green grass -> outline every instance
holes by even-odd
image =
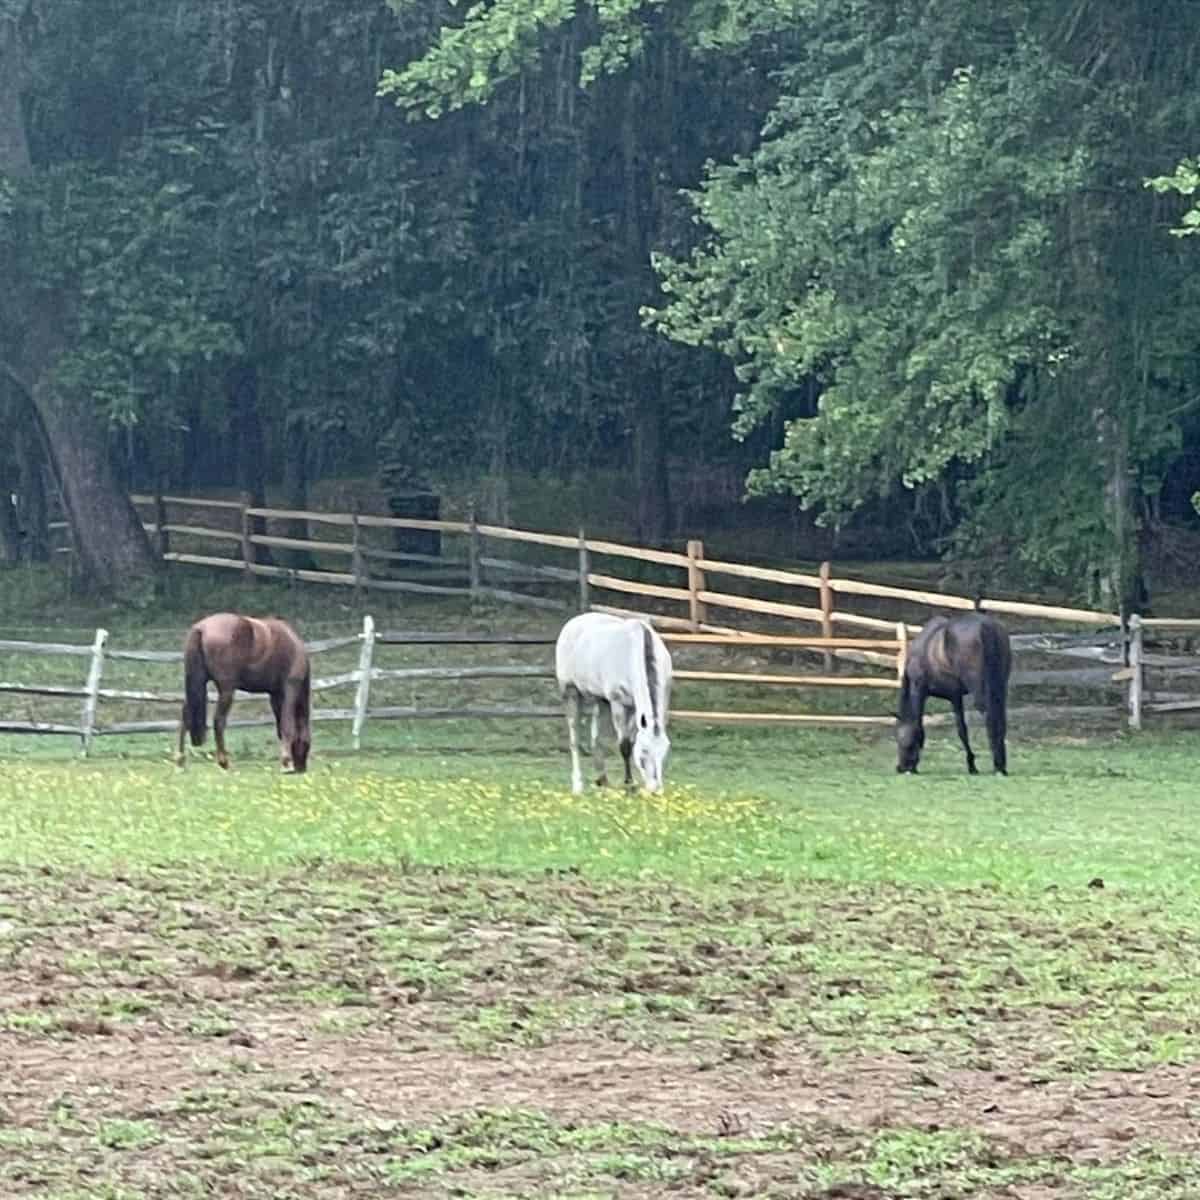
[[[676,730],[667,791],[659,798],[612,789],[569,795],[565,734],[558,722],[540,721],[479,733],[479,723],[379,732],[375,747],[356,755],[346,749],[346,735],[320,726],[310,773],[298,778],[278,774],[269,730],[235,731],[230,740],[235,767],[226,775],[205,755],[194,755],[183,772],[169,765],[170,736],[107,742],[85,763],[65,743],[4,738],[7,765],[0,780],[0,846],[9,861],[69,863],[99,869],[185,861],[268,870],[307,861],[490,868],[518,871],[582,869],[595,876],[649,872],[684,881],[750,875],[931,884],[1082,887],[1098,876],[1108,886],[1190,890],[1194,883],[1194,738],[1190,733],[1118,735],[1067,745],[1013,738],[1011,777],[967,777],[951,731],[935,730],[920,776],[895,776],[888,738],[840,732],[708,730],[690,725]]]
[[[177,772],[168,735],[99,739],[85,762],[73,740],[0,737],[0,1053],[13,1086],[0,1088],[0,1195],[55,1200],[151,1200],[212,1195],[298,1200],[367,1196],[488,1197],[1033,1197],[1039,1200],[1151,1200],[1200,1194],[1192,1076],[1200,1056],[1200,891],[1195,870],[1195,734],[1186,730],[1132,734],[1013,723],[1009,778],[967,776],[952,728],[933,726],[919,777],[897,777],[888,733],[677,726],[664,796],[569,790],[564,726],[560,721],[372,723],[357,754],[344,724],[318,723],[310,773],[280,776],[269,730],[234,730],[228,774],[205,751]],[[101,619],[129,644],[176,646],[184,617],[209,600],[198,592],[153,615],[61,611],[63,623]],[[720,693],[694,684],[686,706],[886,706],[889,698]],[[297,595],[294,613],[308,633],[352,626],[359,617]],[[420,693],[422,699],[531,697],[492,682]],[[129,686],[178,687],[176,667],[112,669]],[[382,612],[381,625],[431,628],[435,612],[413,604]],[[540,628],[539,619],[464,609],[462,624]],[[9,656],[4,678],[44,678],[47,663]],[[429,662],[429,650],[395,650],[388,662]],[[413,689],[393,686],[377,702],[408,703]],[[354,649],[321,665],[332,673],[353,666]]]

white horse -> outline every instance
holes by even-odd
[[[599,787],[607,784],[603,750],[599,738],[599,705],[607,704],[624,762],[625,786],[632,787],[631,760],[650,792],[662,791],[664,766],[670,747],[667,725],[672,674],[672,659],[660,636],[643,620],[590,612],[571,618],[561,630],[556,643],[556,676],[565,705],[572,762],[572,791],[577,794],[584,790],[578,743],[579,719],[583,705],[591,705],[592,752]]]

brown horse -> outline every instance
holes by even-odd
[[[189,630],[184,648],[185,698],[180,718],[177,763],[181,768],[185,761],[184,741],[186,730],[194,747],[204,743],[207,717],[207,681],[213,680],[219,691],[213,724],[219,766],[228,769],[229,761],[224,739],[225,724],[236,690],[269,694],[280,744],[281,766],[299,773],[305,772],[310,746],[310,707],[311,685],[309,659],[302,639],[285,621],[272,617],[259,619],[222,611],[199,620]]]
[[[958,734],[966,754],[968,773],[977,774],[975,759],[969,744],[962,698],[970,692],[978,709],[984,714],[995,771],[1006,775],[1006,711],[1008,682],[1011,668],[1011,649],[1007,631],[992,617],[975,612],[957,614],[950,618],[936,616],[926,623],[909,648],[902,681],[897,730],[898,756],[897,771],[915,773],[926,736],[922,722],[927,697],[933,696],[950,701],[954,710]]]

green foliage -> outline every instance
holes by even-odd
[[[851,5],[814,11],[763,144],[751,154],[711,168],[691,201],[708,238],[691,256],[656,255],[666,301],[644,312],[649,323],[680,343],[718,347],[733,363],[742,387],[734,430],[739,436],[783,422],[783,442],[750,478],[751,490],[792,493],[824,522],[839,523],[871,500],[946,479],[969,481],[958,493],[967,518],[951,545],[985,558],[1006,543],[1030,567],[1081,582],[1098,563],[1122,562],[1143,494],[1154,494],[1180,442],[1180,419],[1197,393],[1196,335],[1179,320],[1195,295],[1194,276],[1156,240],[1134,193],[1108,182],[1136,177],[1143,142],[1134,131],[1143,120],[1163,127],[1173,113],[1182,139],[1199,119],[1173,59],[1134,89],[1116,72],[1096,91],[1078,61],[1088,37],[1102,32],[1040,24],[1036,6],[1015,2],[998,7],[939,3],[894,23],[900,5]],[[1157,25],[1131,15],[1123,36],[1155,39]],[[1113,478],[1133,474],[1132,500],[1109,499]],[[796,402],[817,395],[815,410]]]
[[[394,97],[396,105],[409,109],[412,116],[423,115],[434,118],[465,105],[487,102],[501,85],[535,62],[544,31],[556,29],[575,15],[575,0],[497,0],[489,4],[475,4],[467,9],[462,26],[444,26],[433,48],[401,71],[387,69],[382,74],[376,94]]]
[[[1200,157],[1193,159],[1185,159],[1177,165],[1175,172],[1171,175],[1154,177],[1146,180],[1144,185],[1159,193],[1173,192],[1183,196],[1193,196],[1200,188]],[[1185,212],[1180,220],[1180,225],[1170,230],[1174,236],[1181,237],[1200,234],[1200,203]]]
[[[1068,336],[1058,315],[1042,299],[1051,233],[1050,207],[1083,179],[1083,161],[1055,138],[1048,118],[1062,99],[1050,63],[1025,52],[993,70],[958,70],[930,102],[903,101],[866,123],[860,110],[826,101],[818,121],[779,114],[774,136],[751,162],[714,168],[694,203],[714,239],[686,262],[657,259],[670,300],[654,317],[657,327],[680,341],[716,343],[736,360],[743,387],[736,429],[743,434],[770,418],[786,395],[814,377],[822,385],[819,417],[790,423],[784,445],[752,480],[752,488],[789,490],[836,520],[900,480],[910,488],[941,476],[952,462],[976,462],[1001,440],[1011,421],[1006,399],[1019,368],[1064,354]],[[1045,149],[1036,159],[1017,153],[1017,128]]]

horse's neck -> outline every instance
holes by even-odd
[[[910,676],[906,674],[902,682],[899,701],[899,717],[901,721],[919,722],[922,718],[926,695],[925,688],[913,682]]]

